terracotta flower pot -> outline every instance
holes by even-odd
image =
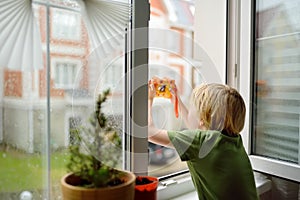
[[[135,193],[135,200],[156,200],[157,198],[157,189],[159,181],[158,180],[156,177],[146,176],[139,176],[136,178]]]
[[[135,185],[135,180],[136,178],[134,174],[130,172],[125,172],[125,177],[124,175],[123,179],[125,182],[119,185],[115,186],[108,187],[102,188],[87,188],[75,186],[67,183],[71,181],[71,179],[74,179],[74,174],[70,173],[64,176],[61,180],[61,185],[63,200],[95,200],[99,199],[112,200],[120,199],[125,200],[130,200],[134,199]]]

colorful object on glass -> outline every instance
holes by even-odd
[[[168,80],[159,80],[159,82],[154,82],[154,86],[156,91],[156,97],[160,97],[172,99],[172,95],[170,91],[171,87],[171,83],[172,85],[174,82],[174,80],[166,81]],[[178,118],[179,114],[178,109],[178,99],[177,97],[175,98],[174,109],[176,118]]]

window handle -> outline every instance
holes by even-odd
[[[162,181],[160,183],[164,186],[169,186],[174,184],[178,184],[176,183],[178,182],[172,179],[168,180]]]

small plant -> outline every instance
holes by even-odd
[[[80,181],[76,181],[76,185],[90,188],[94,188],[112,186],[120,184],[123,182],[121,178],[123,172],[116,169],[120,163],[121,157],[121,139],[118,133],[107,123],[108,121],[102,110],[102,106],[110,92],[109,88],[98,96],[95,110],[89,119],[89,121],[85,126],[81,126],[71,130],[72,140],[72,145],[69,146],[70,158],[69,162],[67,165],[68,171],[73,173],[73,175]]]

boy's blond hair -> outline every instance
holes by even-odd
[[[245,116],[246,110],[244,101],[238,91],[228,85],[224,85],[215,83],[208,84],[203,84],[195,88],[192,93],[191,100],[195,107],[198,115],[200,119],[206,128],[212,130],[218,130],[230,135],[236,135],[240,133],[244,126]]]

